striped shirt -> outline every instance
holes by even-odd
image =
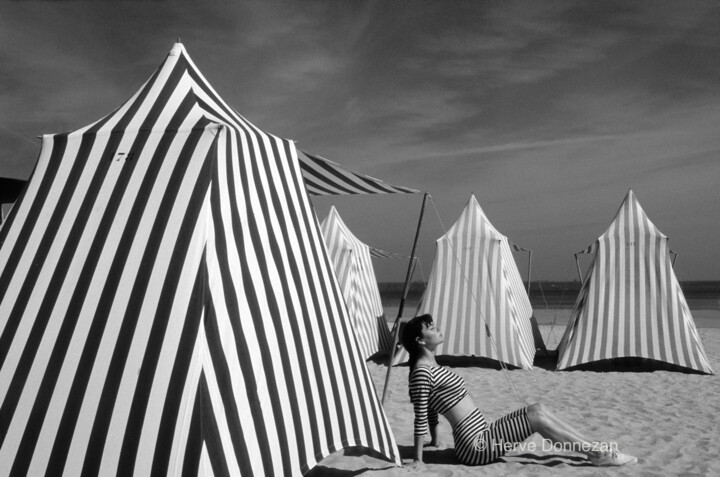
[[[410,376],[409,385],[410,400],[413,404],[415,413],[414,436],[424,436],[428,431],[428,425],[437,425],[438,413],[445,413],[466,396],[467,392],[464,381],[461,377],[442,367],[420,364],[415,367]]]

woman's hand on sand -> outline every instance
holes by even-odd
[[[441,447],[442,443],[438,440],[432,440],[424,445],[426,446],[424,447],[433,447],[437,448]]]
[[[417,470],[423,468],[424,464],[422,461],[418,460],[414,460],[404,466],[408,468],[408,469]]]

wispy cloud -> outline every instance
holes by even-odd
[[[720,112],[720,6],[714,1],[578,2],[385,2],[381,0],[357,2],[83,2],[4,2],[0,7],[0,173],[26,178],[39,152],[33,142],[38,134],[76,129],[122,104],[152,73],[178,36],[207,78],[230,104],[263,129],[298,141],[302,147],[385,180],[430,191],[446,223],[452,221],[473,191],[497,226],[514,239],[537,250],[538,267],[552,278],[568,271],[554,264],[601,232],[629,186],[633,187],[656,224],[673,224],[677,248],[688,248],[720,233],[708,204],[720,203],[717,185]],[[399,230],[407,217],[392,216],[406,199],[374,211],[351,200],[342,203],[357,214],[356,225],[372,245],[389,250],[405,250]],[[698,278],[713,275],[705,261],[689,257]],[[396,228],[393,234],[380,226],[385,215]]]

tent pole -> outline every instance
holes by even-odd
[[[528,268],[528,276],[527,281],[528,279],[527,287],[527,291],[529,297],[530,290],[531,272],[532,254],[532,250],[528,250],[529,255]]]
[[[425,191],[423,198],[420,214],[413,245],[411,251],[411,257],[406,276],[405,282],[396,320],[396,324],[403,313],[405,301],[409,292],[410,283],[414,267],[414,263],[417,258],[415,255],[425,209],[427,197],[430,195]]]
[[[581,270],[579,263],[578,255],[576,252],[574,255],[575,257],[577,270],[578,270],[579,277],[581,284],[584,282]]]
[[[388,367],[387,371],[381,400],[381,404],[384,405],[386,394],[396,348],[398,340],[400,320],[403,313],[405,300],[409,291],[410,283],[416,259],[415,255],[425,209],[427,197],[430,196],[426,191],[423,196],[420,215],[412,248],[405,282],[399,306],[398,313],[393,326],[393,337],[389,355]]]

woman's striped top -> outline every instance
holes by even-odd
[[[424,436],[428,431],[428,424],[433,425],[437,423],[439,413],[444,414],[468,394],[462,378],[443,367],[420,364],[411,372],[409,382],[409,390],[411,402],[413,403],[415,416],[414,431],[414,436]]]

